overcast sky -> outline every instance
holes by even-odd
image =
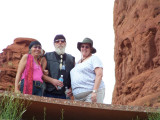
[[[9,45],[12,44],[14,39],[18,37],[24,37],[33,38],[39,40],[42,44],[43,49],[47,52],[53,51],[54,49],[53,44],[53,40],[56,34],[64,34],[67,41],[67,45],[66,52],[75,56],[77,62],[81,57],[81,55],[77,48],[77,42],[81,42],[85,37],[91,38],[94,42],[93,46],[97,49],[97,53],[95,55],[99,57],[103,63],[104,67],[104,74],[103,79],[105,83],[106,87],[106,91],[104,103],[111,104],[112,94],[115,82],[115,78],[114,51],[114,42],[113,19],[113,10],[114,0],[1,0],[0,3],[0,52]]]

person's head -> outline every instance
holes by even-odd
[[[66,41],[65,37],[61,34],[59,34],[55,36],[54,40],[55,52],[60,55],[60,54],[64,54],[65,53]]]
[[[42,53],[42,47],[40,42],[38,41],[32,41],[29,46],[29,54],[33,54],[31,55],[39,57]]]
[[[83,57],[86,57],[92,54],[96,53],[96,50],[93,46],[93,41],[89,38],[85,38],[82,42],[78,42],[77,45],[78,50],[81,52]]]

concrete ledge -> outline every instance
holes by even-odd
[[[146,107],[134,106],[114,105],[105,104],[93,103],[82,102],[78,101],[70,100],[56,99],[54,98],[42,97],[31,95],[27,95],[11,93],[6,91],[0,91],[0,94],[11,95],[12,95],[16,98],[31,102],[31,104],[28,108],[26,112],[24,113],[23,118],[25,120],[29,120],[33,119],[33,116],[35,116],[35,119],[38,120],[44,120],[44,108],[46,108],[46,115],[45,120],[60,120],[61,116],[62,118],[62,114],[61,112],[63,108],[64,112],[63,114],[64,120],[131,120],[133,119],[134,120],[137,116],[142,119],[148,118],[147,117],[147,113],[156,112],[157,112],[157,109],[155,108]]]

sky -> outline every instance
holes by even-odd
[[[95,55],[102,61],[103,65],[103,80],[105,83],[106,88],[105,95],[104,104],[111,104],[112,98],[112,93],[114,88],[115,80],[115,73],[114,50],[114,41],[113,18],[113,12],[114,0],[1,0],[0,3],[0,52],[9,45],[12,44],[15,38],[20,37],[34,38],[41,42],[43,49],[47,52],[54,51],[53,40],[56,34],[63,34],[66,38],[67,43],[66,52],[74,56],[75,56],[77,62],[81,57],[81,55],[77,48],[77,42],[81,42],[85,37],[90,37],[93,41],[93,46],[96,48],[97,52]]]

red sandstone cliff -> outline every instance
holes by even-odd
[[[115,51],[114,55],[115,61],[116,83],[114,89],[112,103],[115,104],[131,105],[154,106],[160,106],[160,1],[158,0],[115,0],[114,9],[114,19],[115,41]]]
[[[36,39],[28,38],[16,38],[14,41],[14,43],[10,45],[5,49],[4,48],[2,53],[0,53],[0,90],[4,90],[11,89],[13,86],[14,88],[14,83],[17,69],[19,61],[23,55],[24,54],[28,53],[28,47],[31,41],[33,41]]]

